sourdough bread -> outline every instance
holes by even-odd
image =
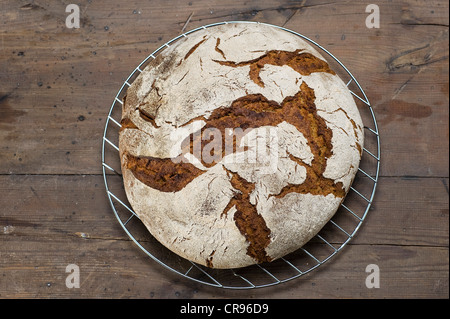
[[[120,154],[125,190],[131,206],[153,236],[173,252],[194,262],[214,268],[235,268],[275,260],[301,247],[321,229],[335,213],[350,187],[358,168],[363,145],[363,126],[357,107],[349,90],[323,57],[310,45],[299,37],[277,28],[261,24],[230,23],[197,31],[181,39],[158,55],[143,71],[130,87],[124,100],[119,141]]]

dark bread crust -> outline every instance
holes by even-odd
[[[216,62],[222,65],[233,67],[238,67],[250,65],[249,77],[257,84],[262,87],[264,87],[264,83],[260,77],[260,71],[266,64],[278,66],[287,65],[302,75],[309,75],[315,72],[326,72],[335,75],[334,71],[330,69],[328,63],[309,53],[300,53],[304,50],[299,49],[291,52],[279,50],[272,50],[257,58],[249,61],[238,62],[214,60]]]

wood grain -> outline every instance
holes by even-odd
[[[61,3],[52,5],[41,4],[26,10],[14,2],[10,3],[4,21],[9,27],[2,32],[2,72],[6,80],[1,89],[1,155],[2,162],[1,173],[84,174],[98,174],[101,170],[99,148],[105,122],[105,114],[122,82],[140,61],[166,41],[180,33],[186,18],[194,12],[187,29],[218,21],[240,19],[278,24],[302,33],[329,49],[352,71],[362,85],[375,109],[382,135],[383,175],[390,176],[412,175],[423,176],[448,176],[448,166],[442,158],[448,158],[448,147],[434,140],[434,136],[448,137],[448,72],[448,29],[445,25],[445,17],[439,1],[430,3],[428,10],[414,2],[400,4],[381,4],[383,27],[375,30],[365,28],[365,7],[353,6],[345,1],[334,3],[319,2],[301,6],[297,2],[273,3],[268,1],[250,2],[238,9],[226,2],[205,4],[198,1],[191,5],[182,3],[170,14],[173,7],[165,2],[140,3],[132,2],[118,6],[111,5],[111,12],[105,12],[99,3],[87,3],[82,7],[82,25],[80,29],[66,29],[64,22],[64,7]],[[405,166],[394,158],[411,158],[411,149],[420,149]],[[335,21],[317,26],[317,18]],[[411,16],[421,23],[413,24]]]
[[[448,282],[445,273],[448,268],[448,250],[444,248],[429,248],[417,246],[391,246],[385,245],[372,247],[363,245],[350,245],[330,262],[311,273],[300,278],[271,288],[242,291],[214,288],[195,283],[170,272],[142,255],[132,242],[117,240],[94,240],[78,239],[45,241],[40,239],[13,237],[9,240],[5,241],[11,252],[2,252],[8,259],[8,266],[2,267],[1,298],[178,298],[370,298],[396,298],[400,296],[410,298],[442,298],[448,291]],[[365,270],[366,266],[375,262],[380,268],[380,289],[368,289],[365,284],[367,274]],[[68,275],[65,271],[67,265],[73,263],[80,267],[80,288],[68,289],[64,283]],[[61,247],[65,248],[65,254],[61,253]],[[22,244],[25,239],[27,244]]]
[[[381,28],[369,30],[365,24],[367,2],[311,0],[217,1],[196,0],[176,1],[109,1],[107,5],[97,1],[79,1],[82,25],[78,30],[65,27],[65,3],[57,1],[19,1],[5,1],[0,14],[0,204],[0,297],[65,298],[77,297],[100,298],[398,298],[448,298],[449,98],[448,1],[379,1]],[[257,21],[279,25],[303,34],[327,48],[348,67],[366,92],[378,120],[381,142],[381,175],[373,205],[357,235],[348,246],[327,264],[297,280],[267,289],[239,292],[203,286],[181,278],[152,261],[127,237],[112,213],[104,189],[101,161],[101,141],[107,113],[115,95],[130,72],[149,54],[174,36],[202,25],[229,20]],[[365,267],[372,262],[380,266],[381,288],[368,290],[364,283],[366,276]],[[65,267],[71,262],[80,266],[81,289],[67,289]],[[353,221],[340,211],[336,218],[345,227],[351,228]],[[323,229],[324,234],[337,241],[329,230]],[[119,177],[112,187],[122,187]]]
[[[227,292],[193,283],[165,269],[146,256],[127,236],[108,207],[109,203],[104,193],[103,176],[93,175],[82,176],[72,175],[12,175],[0,177],[1,192],[6,195],[1,198],[0,230],[2,263],[0,281],[0,297],[7,297],[125,297],[148,298],[207,297],[211,294],[221,297],[248,297],[245,293]],[[442,297],[448,290],[448,201],[444,195],[448,179],[443,180],[434,178],[426,179],[425,192],[409,194],[411,183],[420,183],[419,180],[386,177],[381,179],[379,197],[360,231],[351,243],[331,261],[312,273],[304,276],[294,284],[286,283],[287,289],[272,288],[274,298],[349,297],[394,297],[405,294],[404,288],[409,288],[406,297]],[[373,291],[365,287],[365,267],[372,263],[378,264],[383,278],[381,290]],[[82,289],[68,289],[65,285],[65,267],[73,262],[80,267]],[[337,221],[344,228],[352,226],[352,219],[344,216]],[[395,193],[403,198],[394,207],[390,198]],[[265,298],[266,289],[252,293],[252,297]],[[148,235],[143,232],[136,238],[148,242]],[[120,187],[120,177],[112,187]],[[335,291],[325,288],[334,287]]]
[[[104,188],[103,177],[99,175],[1,175],[0,180],[0,191],[3,195],[0,199],[0,221],[3,228],[1,235],[24,236],[33,236],[50,240],[60,238],[80,237],[85,239],[128,240],[127,236],[123,231],[109,207],[109,203]],[[444,179],[431,178],[422,183],[418,178],[414,180],[386,177],[380,179],[379,192],[365,222],[362,227],[363,231],[354,239],[353,244],[375,245],[414,245],[447,247],[448,243],[448,224],[444,223],[448,220],[448,197],[446,197],[448,178]],[[354,227],[354,219],[343,210],[338,212],[339,224],[343,227]],[[110,179],[110,189],[119,196],[115,189],[121,188],[121,179]]]

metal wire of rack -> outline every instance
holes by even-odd
[[[236,23],[261,23],[244,21],[226,21],[207,25],[183,33],[164,44],[144,59],[133,71],[123,83],[113,101],[106,120],[102,143],[102,167],[107,196],[117,220],[131,240],[154,261],[166,268],[184,277],[196,282],[216,287],[235,289],[261,288],[280,284],[302,276],[319,267],[336,255],[355,235],[361,226],[372,205],[378,181],[380,168],[380,138],[376,119],[370,103],[364,91],[356,79],[344,65],[334,55],[314,41],[299,33],[276,25],[264,24],[299,36],[317,48],[332,60],[327,59],[336,73],[340,75],[347,85],[357,104],[364,123],[365,143],[359,169],[347,196],[336,213],[316,236],[297,251],[275,261],[237,269],[221,270],[211,269],[184,259],[173,253],[158,242],[149,234],[129,204],[123,188],[118,151],[118,134],[120,123],[122,101],[127,89],[150,61],[156,58],[159,53],[181,38],[197,31],[225,24]]]

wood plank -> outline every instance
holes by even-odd
[[[3,195],[0,199],[0,229],[7,228],[7,232],[16,236],[33,236],[47,240],[59,238],[86,238],[112,240],[129,240],[120,226],[108,201],[102,177],[97,175],[77,176],[13,175],[11,176],[0,176],[0,191]],[[381,178],[373,205],[355,238],[351,241],[356,244],[415,245],[448,247],[448,222],[449,218],[448,205],[448,179],[429,178],[425,179]],[[341,208],[333,220],[345,230],[351,233],[360,221],[345,209]],[[127,204],[120,177],[108,178],[110,190]],[[358,210],[359,204],[367,205],[353,193],[344,203],[361,217],[363,212]],[[334,243],[347,237],[331,226],[324,229],[326,238]],[[120,216],[124,222],[132,214],[125,209],[121,209]],[[149,240],[146,231],[139,230],[137,237],[144,240]],[[364,194],[364,188],[359,183],[354,186]],[[117,210],[122,206],[114,200]]]
[[[8,7],[0,13],[3,23],[9,27],[2,30],[1,71],[0,157],[3,163],[0,174],[17,173],[66,174],[80,173],[95,174],[101,173],[100,158],[101,138],[107,112],[121,83],[142,59],[166,41],[179,34],[189,15],[194,12],[186,30],[208,23],[226,20],[246,20],[266,22],[285,26],[312,38],[333,52],[355,75],[365,89],[379,120],[382,145],[382,175],[387,176],[401,176],[406,175],[448,177],[448,146],[434,136],[448,137],[448,46],[448,14],[444,12],[445,2],[432,0],[425,5],[412,0],[401,3],[379,2],[382,24],[380,29],[366,29],[365,24],[365,5],[351,5],[346,1],[331,3],[323,1],[307,1],[302,5],[297,2],[253,1],[232,5],[227,2],[186,1],[175,7],[163,1],[142,4],[134,1],[111,6],[107,13],[99,3],[87,3],[81,6],[82,16],[82,28],[75,30],[66,29],[64,22],[66,14],[62,3],[36,5],[28,8],[26,1],[8,3]],[[329,22],[317,27],[317,16]]]
[[[248,298],[248,294],[230,292],[195,284],[167,270],[148,257],[128,238],[113,214],[105,193],[102,175],[66,175],[56,176],[34,175],[0,176],[1,193],[5,195],[0,198],[0,256],[0,297],[124,297],[163,298],[223,296]],[[259,291],[251,292],[252,297],[264,298],[268,292],[271,296],[284,298],[345,297],[445,297],[448,290],[448,179],[428,178],[424,179],[382,178],[380,182],[380,200],[376,201],[355,238],[328,263],[299,280]],[[181,263],[152,239],[137,221],[132,221],[129,226],[136,230],[135,235],[147,248],[153,248],[152,253],[177,269],[185,269]],[[371,263],[378,263],[382,276],[382,289],[374,290],[365,288],[365,266]],[[65,284],[65,268],[70,262],[80,266],[82,277],[82,289],[66,289]],[[354,225],[354,219],[347,214],[335,219],[344,229]],[[322,236],[333,244],[341,239],[335,230],[325,229]],[[113,192],[119,194],[121,178],[117,177],[109,182]],[[274,271],[287,277],[292,276],[274,263]],[[260,274],[256,274],[256,280],[266,280]]]
[[[0,297],[5,298],[296,298],[448,298],[448,248],[433,247],[376,245],[350,245],[335,257],[317,269],[301,277],[277,286],[253,290],[232,290],[207,286],[181,277],[155,263],[139,251],[131,242],[122,240],[72,239],[43,240],[35,237],[11,236],[2,241],[6,244],[1,247],[2,259],[0,263]],[[365,284],[367,274],[365,270],[368,264],[378,264],[380,271],[380,288],[368,289]],[[67,288],[65,282],[67,276],[66,267],[70,264],[76,264],[80,271],[80,288]],[[9,260],[5,266],[5,259]]]
[[[446,221],[449,217],[448,206],[448,179],[432,178],[421,179],[415,178],[380,178],[372,205],[360,230],[352,243],[365,244],[420,245],[440,246],[448,247],[448,225]],[[339,213],[333,220],[351,229],[354,221],[345,209],[340,208]],[[352,193],[344,204],[351,209],[365,201]],[[355,181],[354,187],[368,197],[368,192],[363,191],[370,183]]]

